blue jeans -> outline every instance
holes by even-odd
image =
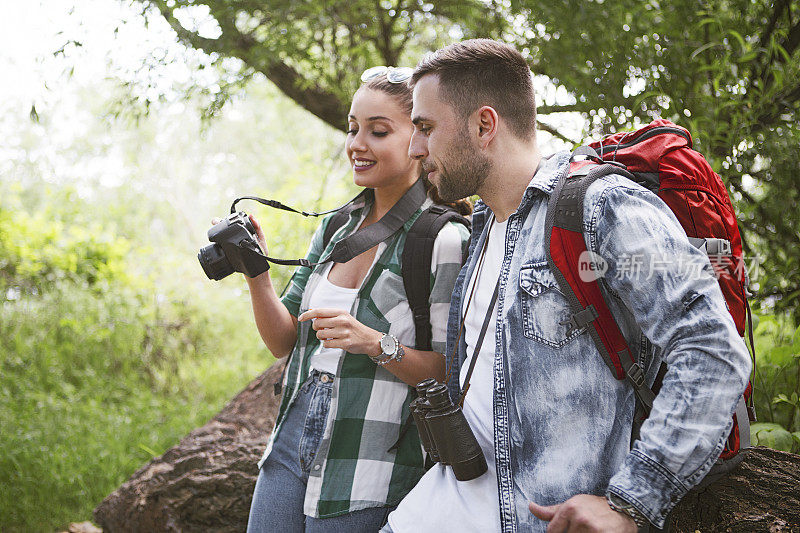
[[[247,528],[247,533],[360,532],[376,533],[386,521],[387,516],[395,507],[369,508],[330,518],[316,518],[305,515],[303,511],[305,494],[309,471],[323,434],[329,409],[334,375],[313,370],[306,382],[302,385],[268,457],[260,470],[253,496]]]

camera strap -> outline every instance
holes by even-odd
[[[314,212],[301,211],[288,206],[278,201],[252,196],[245,196],[235,199],[231,206],[230,210],[231,214],[236,213],[236,204],[242,200],[253,200],[266,206],[300,214],[306,217],[313,216],[315,217],[320,216],[338,211],[350,205],[359,198],[365,195],[366,189],[364,189],[357,195],[342,206],[334,209],[318,213]]]
[[[360,229],[351,235],[337,242],[328,256],[318,262],[313,263],[304,258],[293,260],[278,259],[267,256],[266,260],[272,263],[282,265],[294,265],[306,267],[312,267],[329,262],[345,263],[387,239],[400,229],[422,205],[427,197],[424,182],[420,179],[403,195],[381,219],[374,223]],[[268,206],[290,211],[307,216],[318,216],[334,212],[346,208],[366,193],[366,189],[342,207],[336,209],[319,213],[299,211],[278,202],[255,197],[242,197],[233,202],[231,208],[235,213],[235,204],[241,199],[251,199]]]
[[[500,283],[499,277],[498,279],[485,317],[480,331],[469,367],[465,378],[465,382],[461,392],[458,404],[459,406],[463,406],[464,399],[470,386],[470,380],[478,358],[480,349],[484,340],[498,296]]]
[[[481,328],[479,333],[467,373],[465,377],[465,382],[462,388],[457,404],[462,407],[467,392],[469,388],[471,377],[475,367],[492,315],[499,293],[500,280],[499,276]],[[493,215],[482,247],[478,264],[473,274],[475,280],[472,285],[465,309],[461,319],[458,335],[455,343],[445,381],[448,382],[452,368],[452,362],[455,358],[463,331],[467,312],[471,305],[472,299],[476,289],[479,275],[482,270],[485,258],[491,231],[494,226],[495,219]]]

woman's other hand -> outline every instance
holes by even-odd
[[[313,320],[312,327],[317,332],[316,337],[321,340],[324,347],[329,348],[339,348],[351,353],[363,354],[375,357],[381,355],[380,340],[384,333],[376,331],[361,323],[349,313],[343,310],[322,308],[320,309],[312,309],[301,314],[298,318],[298,322]]]

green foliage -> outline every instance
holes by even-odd
[[[134,123],[108,120],[102,109],[109,100],[108,86],[100,82],[81,92],[76,110],[38,105],[39,124],[10,124],[0,115],[0,127],[16,133],[8,137],[9,155],[0,165],[13,180],[0,180],[0,429],[0,531],[45,531],[91,517],[91,509],[151,457],[165,451],[191,430],[207,421],[239,390],[273,361],[254,327],[246,285],[238,274],[216,283],[206,279],[196,259],[212,217],[224,215],[234,197],[247,194],[267,196],[304,209],[323,210],[340,204],[354,192],[351,176],[340,165],[342,138],[263,84],[250,88],[247,101],[232,102],[215,121],[203,124],[197,115],[170,105]],[[265,229],[271,253],[279,257],[302,257],[318,221],[242,202],[241,209],[257,214]],[[271,269],[276,287],[283,287],[292,271],[289,267]],[[70,163],[57,169],[50,166],[52,160]],[[73,128],[76,113],[83,128]]]
[[[37,293],[44,292],[63,280],[101,291],[112,281],[126,281],[123,260],[130,249],[130,243],[125,239],[115,237],[111,228],[104,227],[83,212],[74,192],[70,190],[61,191],[50,200],[47,208],[39,210],[27,209],[20,196],[10,187],[0,195],[0,292]]]
[[[765,445],[788,451],[800,451],[800,386],[800,327],[794,328],[787,318],[768,315],[761,315],[755,330],[757,359],[754,383],[755,392],[754,401],[759,423],[752,426],[751,434]]]
[[[4,137],[0,187],[0,429],[0,531],[42,531],[88,517],[93,507],[146,460],[174,445],[181,436],[206,420],[271,361],[251,324],[248,298],[238,274],[215,284],[204,278],[195,257],[211,217],[225,214],[233,197],[253,193],[306,209],[324,210],[335,206],[355,192],[349,174],[340,163],[342,138],[300,108],[340,130],[361,70],[376,64],[414,64],[423,52],[462,38],[487,35],[515,43],[527,56],[534,71],[560,87],[540,105],[543,127],[570,142],[582,136],[558,127],[559,112],[579,112],[586,120],[585,134],[608,133],[662,115],[690,128],[700,149],[730,184],[750,253],[764,256],[758,290],[762,308],[797,312],[800,265],[798,192],[799,4],[790,1],[678,0],[662,7],[657,0],[534,2],[309,2],[218,0],[133,0],[149,20],[163,16],[181,41],[199,51],[187,62],[204,75],[171,84],[145,74],[185,58],[162,51],[149,55],[140,80],[119,88],[102,79],[80,89],[71,105],[39,100],[20,124],[11,112],[0,116]],[[788,448],[787,436],[800,442],[798,334],[789,318],[763,315],[756,331],[758,354],[754,399],[762,426],[755,426],[754,441]],[[316,221],[244,203],[240,207],[257,215],[265,228],[271,256],[302,257]],[[127,115],[110,101],[137,102],[153,112],[130,125],[108,119]],[[188,105],[158,94],[163,86],[186,91]],[[203,122],[187,108],[201,100],[215,120]],[[284,285],[289,268],[272,268],[277,287]],[[300,105],[275,95],[278,89]],[[214,30],[201,23],[210,16]]]
[[[233,316],[219,315],[177,299],[158,304],[150,292],[115,286],[100,294],[72,284],[62,283],[44,295],[5,302],[0,309],[0,353],[4,353],[0,375],[0,439],[0,478],[5,488],[0,496],[0,531],[46,530],[81,518],[90,519],[92,508],[152,456],[161,453],[211,416],[266,363],[262,350],[239,345],[231,337],[240,339],[235,316],[249,312],[245,305],[231,309]]]
[[[361,72],[369,65],[415,64],[422,53],[467,37],[493,37],[513,43],[527,56],[533,72],[543,76],[559,89],[547,92],[540,110],[540,127],[570,143],[636,126],[659,115],[689,128],[696,145],[726,181],[740,217],[746,253],[760,263],[756,300],[764,312],[789,312],[800,323],[800,199],[798,147],[800,140],[800,3],[787,0],[712,0],[700,3],[693,0],[639,0],[542,2],[537,0],[514,0],[507,2],[352,2],[298,3],[278,0],[247,2],[236,0],[143,0],[143,5],[152,7],[168,21],[182,43],[214,55],[219,63],[234,57],[241,68],[239,75],[226,75],[216,98],[225,101],[226,84],[261,73],[301,106],[342,130],[346,109]],[[579,112],[586,119],[587,129],[579,135],[559,125],[563,112]],[[211,21],[215,31],[202,31],[200,21]]]
[[[117,225],[126,226],[124,207],[87,202],[68,187],[40,188],[37,181],[31,188],[0,183],[0,428],[0,480],[0,531],[44,531],[81,519],[91,519],[91,509],[153,455],[162,453],[192,429],[203,423],[272,360],[252,327],[243,327],[241,318],[250,316],[249,302],[207,282],[201,288],[187,292],[186,277],[173,284],[169,270],[174,263],[166,245],[157,257],[141,240],[122,237]],[[144,263],[160,267],[155,277],[138,267]],[[241,279],[229,279],[226,287],[242,286]],[[192,267],[201,271],[192,255]]]
[[[194,47],[219,53],[217,65],[221,66],[225,59],[235,58],[241,61],[239,75],[227,76],[212,96],[210,107],[216,110],[249,79],[256,73],[263,75],[289,96],[334,127],[343,130],[350,97],[359,84],[359,76],[367,68],[376,64],[395,65],[413,65],[424,51],[437,48],[454,35],[465,38],[482,35],[487,31],[497,32],[506,25],[502,12],[490,8],[486,3],[474,0],[442,1],[434,3],[416,2],[378,2],[362,0],[343,2],[240,1],[210,0],[199,2],[192,0],[143,0],[143,14],[161,13],[182,41]],[[212,29],[205,23],[210,16]]]
[[[754,423],[751,427],[751,441],[753,445],[764,446],[783,451],[792,452],[800,448],[800,439],[794,440],[798,437],[790,433],[779,424],[769,423]]]
[[[670,1],[668,6],[659,0],[622,0],[611,2],[570,1],[558,3],[526,1],[512,2],[512,10],[521,9],[526,19],[537,23],[535,30],[515,35],[514,42],[530,51],[533,71],[544,74],[574,95],[573,104],[544,106],[541,112],[577,110],[589,116],[595,134],[615,132],[661,116],[689,128],[697,149],[703,153],[728,185],[739,216],[746,254],[760,263],[760,275],[755,279],[756,299],[763,311],[793,312],[795,321],[800,322],[800,193],[796,177],[800,171],[797,147],[800,143],[800,3],[787,1],[714,0],[700,3],[692,0]]]

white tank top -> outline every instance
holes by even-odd
[[[309,298],[309,309],[326,308],[341,309],[350,312],[357,296],[359,288],[344,288],[331,283],[328,278],[333,262],[326,266],[316,289]],[[336,375],[339,361],[344,354],[344,349],[324,348],[321,341],[318,347],[312,355],[310,361],[310,368]]]

